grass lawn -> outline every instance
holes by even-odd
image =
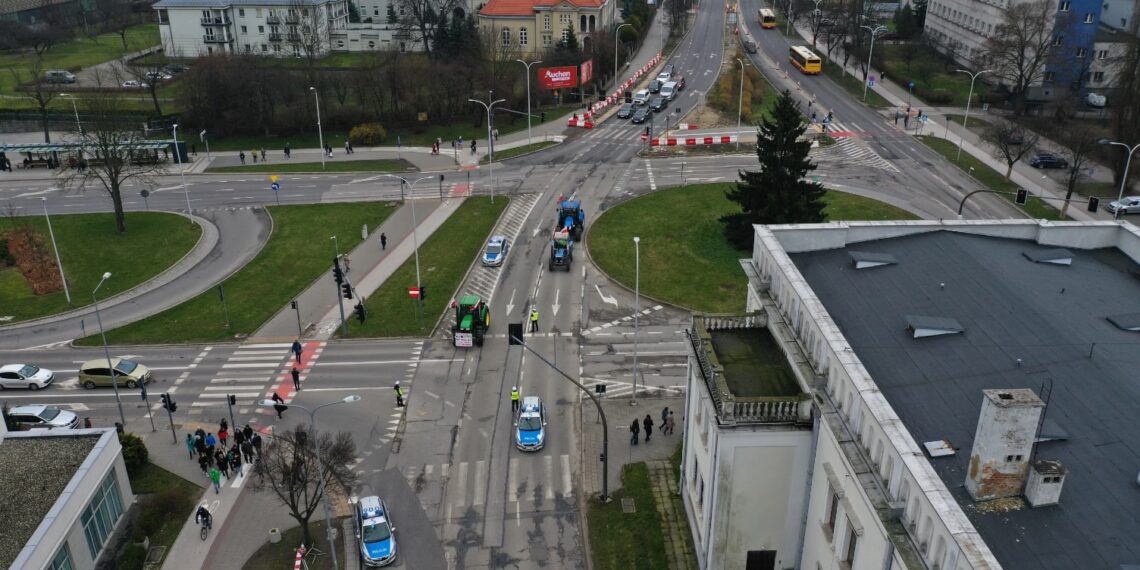
[[[71,293],[74,308],[91,304],[91,294],[105,271],[114,273],[99,290],[99,298],[103,299],[133,287],[164,271],[192,249],[201,234],[200,228],[181,216],[166,213],[130,212],[126,215],[127,233],[121,235],[116,232],[112,213],[52,215],[52,225]],[[18,269],[8,268],[0,272],[0,316],[13,316],[12,322],[47,316],[69,309],[64,291],[34,296],[30,285]],[[43,252],[52,268],[56,266],[47,224],[43,215],[0,219],[0,232],[29,226],[42,238]]]
[[[819,55],[823,60],[822,70],[824,75],[828,77],[859,101],[863,101],[864,83],[859,76],[843,73],[839,66],[832,63],[825,56]],[[866,91],[866,99],[865,104],[874,108],[892,107],[890,103],[873,89],[869,87]]]
[[[182,304],[124,327],[107,331],[108,342],[117,344],[211,342],[240,338],[253,332],[315,279],[330,271],[333,249],[328,236],[338,235],[340,252],[349,251],[361,241],[360,229],[365,223],[371,228],[378,227],[396,208],[396,204],[384,202],[364,202],[270,207],[269,211],[274,220],[273,232],[268,242],[255,259],[223,282],[231,325],[226,329],[224,312],[217,290],[213,288]],[[80,340],[81,345],[97,345],[100,341],[97,335]]]
[[[509,159],[518,156],[534,152],[557,145],[559,143],[552,141],[543,141],[524,145],[519,147],[515,147],[495,152],[495,158],[496,162]],[[479,163],[486,164],[489,162],[488,157],[484,157]]]
[[[1006,193],[1000,195],[1012,202],[1019,186],[1004,178],[1004,173],[994,170],[968,152],[962,151],[960,161],[954,161],[959,149],[955,143],[947,140],[926,135],[917,137],[926,145],[940,154],[950,162],[979,181],[982,185],[993,191]],[[1035,219],[1060,220],[1059,206],[1059,202],[1056,207],[1038,198],[1033,197],[1032,192],[1027,204],[1021,207],[1025,213]]]
[[[141,542],[143,536],[150,537],[151,546],[172,546],[189,515],[193,512],[194,506],[204,491],[203,488],[149,462],[143,469],[141,473],[131,479],[131,487],[135,494],[150,495],[143,503],[142,512],[134,524],[133,535]]]
[[[597,570],[658,570],[668,567],[662,524],[652,492],[648,468],[645,463],[629,464],[622,474],[622,488],[612,494],[613,501],[603,504],[593,500],[588,503],[587,512],[593,567]],[[633,499],[636,511],[632,513],[623,513],[621,501],[627,498]]]
[[[909,81],[914,81],[916,85],[912,104],[916,107],[933,105],[965,107],[971,84],[971,76],[956,71],[959,66],[946,64],[944,59],[931,48],[916,42],[895,44],[885,42],[880,46],[876,46],[876,58],[876,62],[884,61],[887,70],[888,79],[905,88]],[[928,103],[919,96],[922,89],[929,90],[943,90],[951,96],[951,102]],[[980,97],[988,92],[988,87],[980,80],[974,82],[973,95],[975,104],[980,103]]]
[[[349,320],[349,337],[380,337],[421,336],[428,333],[438,317],[449,305],[468,269],[476,258],[510,199],[500,195],[492,205],[489,197],[468,197],[457,211],[426,240],[420,242],[419,253],[425,298],[424,303],[424,330],[419,329],[416,313],[416,303],[408,296],[408,288],[415,286],[416,276],[415,258],[410,258],[385,281],[383,285],[366,300],[365,306],[369,316],[362,325],[354,317]],[[346,316],[356,301],[346,304]],[[505,330],[505,325],[499,325],[499,330]]]
[[[279,173],[344,172],[401,172],[416,169],[413,165],[405,160],[382,159],[370,160],[357,160],[339,161],[334,159],[326,161],[323,170],[319,162],[283,162],[251,164],[236,166],[207,168],[206,173],[267,173],[274,174]]]
[[[609,276],[632,288],[634,281],[635,254],[632,239],[635,234],[640,236],[641,290],[647,295],[699,311],[717,313],[743,312],[746,288],[746,282],[738,260],[750,256],[752,252],[733,249],[723,238],[720,216],[734,211],[739,207],[723,195],[732,183],[713,183],[671,188],[634,199],[609,209],[593,224],[586,243],[592,258]],[[888,205],[854,195],[829,191],[824,200],[829,204],[825,212],[831,220],[869,220],[916,219],[913,215]],[[677,219],[686,219],[686,224],[676,224]],[[698,219],[692,215],[696,212],[702,213]]]
[[[267,534],[264,543],[246,562],[242,568],[244,570],[279,570],[283,568],[292,568],[295,560],[295,550],[302,540],[301,527],[297,526],[282,532],[282,540],[275,544],[269,543]],[[310,520],[310,534],[320,551],[327,551],[327,542],[324,522],[319,513]],[[332,559],[327,553],[323,556],[307,557],[307,567],[311,570],[332,570]],[[344,535],[341,519],[335,519],[331,522],[338,532],[335,542],[338,556],[343,568],[346,563],[343,559],[344,545]]]
[[[1108,201],[1115,201],[1120,193],[1120,186],[1110,182],[1088,181],[1079,181],[1077,185],[1077,191],[1083,196],[1088,197],[1095,196],[1101,199],[1101,207],[1106,206]],[[1125,195],[1131,195],[1127,187],[1125,191]],[[4,286],[0,283],[0,287]]]

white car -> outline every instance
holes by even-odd
[[[1119,209],[1119,214],[1123,215],[1140,212],[1140,196],[1127,196],[1120,199],[1122,200],[1110,202],[1106,207],[1107,211],[1115,215]]]
[[[17,406],[9,410],[8,414],[10,418],[19,424],[30,428],[49,429],[77,429],[79,425],[79,418],[75,413],[51,406],[41,405]]]
[[[50,370],[27,364],[11,364],[0,367],[0,389],[7,389],[11,388],[35,390],[48,387],[54,379],[54,373]]]
[[[126,88],[146,88],[148,87],[147,83],[134,80],[125,80],[121,85],[121,87]]]

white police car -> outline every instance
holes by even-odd
[[[523,398],[515,423],[515,443],[517,448],[524,451],[536,451],[541,449],[544,445],[546,418],[546,408],[539,397],[528,396]]]
[[[502,265],[508,252],[509,248],[507,237],[501,235],[497,235],[491,237],[482,255],[482,264],[486,266],[497,266]]]
[[[362,560],[366,566],[375,567],[389,565],[396,560],[397,549],[394,537],[395,528],[391,522],[386,505],[378,496],[367,496],[361,498],[356,505],[357,526]]]

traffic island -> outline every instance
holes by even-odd
[[[241,566],[242,570],[280,570],[284,568],[293,568],[297,557],[297,548],[301,545],[302,535],[301,528],[299,525],[289,529],[279,529],[279,538],[275,543],[267,537],[264,544]],[[326,528],[323,520],[314,520],[309,522],[310,532],[316,543],[309,548],[304,555],[304,566],[311,570],[334,570],[331,557],[327,551]],[[338,534],[335,541],[338,557],[343,558],[345,550],[343,525],[341,519],[332,519],[332,525]],[[340,563],[344,568],[348,561],[342,559]]]
[[[304,162],[290,160],[286,162],[279,161],[271,163],[266,162],[236,166],[212,167],[205,170],[206,174],[235,173],[261,173],[272,174],[305,173],[358,172],[401,172],[418,170],[412,163],[404,159],[340,160],[329,159],[322,165],[319,160]]]

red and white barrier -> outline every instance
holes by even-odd
[[[636,81],[655,67],[663,58],[663,54],[658,53],[645,65],[641,68],[630,78],[623,82],[617,92],[609,95],[604,100],[591,104],[579,117],[575,117],[568,120],[568,127],[580,127],[588,129],[593,128],[595,116],[607,107],[620,102],[624,100],[624,92],[634,85]]]
[[[298,548],[297,547],[296,552],[294,566],[294,570],[301,570],[304,557],[306,550],[304,546],[302,546]]]
[[[650,141],[650,146],[701,146],[719,144],[728,144],[737,142],[738,138],[734,135],[723,135],[719,136],[687,137],[661,137],[655,138]]]
[[[674,129],[679,130],[694,130],[700,128],[695,124],[691,124],[683,123],[675,126]]]

